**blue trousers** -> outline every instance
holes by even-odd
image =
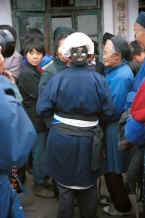
[[[46,144],[47,134],[49,133],[45,132],[40,132],[39,134],[38,132],[38,137],[36,141],[35,145],[32,152],[33,163],[32,172],[34,182],[38,184],[44,184],[45,175],[44,174],[42,168],[42,163],[43,161],[46,148]]]

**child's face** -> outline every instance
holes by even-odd
[[[33,66],[38,66],[40,63],[43,57],[43,54],[35,49],[31,49],[33,50],[27,52],[26,56],[27,62]]]

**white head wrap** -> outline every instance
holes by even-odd
[[[94,44],[92,40],[91,41],[90,37],[85,34],[81,32],[75,32],[66,37],[64,41],[60,47],[59,49],[59,53],[60,53],[65,57],[70,57],[71,55],[71,49],[74,48],[84,46],[86,46],[88,50],[88,54],[94,54]]]

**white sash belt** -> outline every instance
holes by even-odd
[[[98,120],[96,121],[86,121],[74,119],[66,118],[59,116],[55,114],[54,113],[54,118],[59,121],[65,124],[77,127],[94,127],[98,125]]]

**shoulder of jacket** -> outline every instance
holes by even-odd
[[[49,63],[45,64],[42,68],[43,70],[47,70],[47,68],[51,66],[54,62],[54,60],[51,60]]]

